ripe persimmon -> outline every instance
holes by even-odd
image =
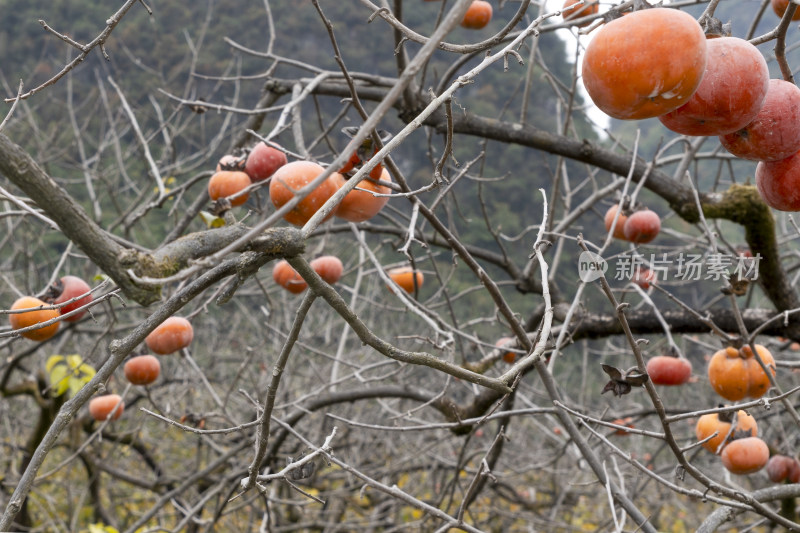
[[[711,413],[703,415],[698,419],[695,428],[695,434],[698,440],[701,441],[717,433],[714,437],[702,443],[702,446],[707,450],[713,453],[718,453],[720,446],[732,440],[735,432],[740,434],[747,433],[754,437],[758,435],[758,429],[757,424],[754,418],[743,410],[739,410],[736,414],[735,427],[731,432],[731,427],[734,421],[733,414],[728,412],[722,413]]]
[[[653,8],[633,12],[605,24],[587,46],[582,69],[583,82],[593,102],[604,112],[614,118],[632,120],[659,116],[678,108],[688,101],[701,83],[707,63],[707,45],[703,29],[692,16],[679,10],[666,8]],[[675,53],[676,43],[680,43],[680,53]]]
[[[252,182],[258,182],[266,179],[273,175],[279,168],[287,164],[287,158],[285,153],[262,142],[258,142],[251,150],[246,160],[244,171],[250,178]]]
[[[353,222],[362,222],[370,219],[382,209],[389,200],[389,196],[376,196],[372,193],[385,194],[391,193],[391,188],[375,183],[371,178],[367,178],[358,183],[357,188],[362,190],[353,189],[344,197],[334,210],[334,216]],[[334,174],[338,189],[346,183],[343,174]],[[392,182],[391,176],[387,170],[383,169],[379,181]]]
[[[645,209],[633,213],[629,215],[623,227],[625,239],[634,243],[648,243],[655,239],[660,231],[661,226],[660,217],[655,212]]]
[[[306,186],[326,170],[321,166],[315,163],[307,161],[295,161],[280,167],[273,175],[270,182],[269,191],[271,201],[276,208],[280,208],[287,203],[294,197],[294,193]],[[287,222],[299,226],[304,225],[337,190],[342,179],[337,173],[333,173],[302,200],[290,211],[285,214],[284,218]],[[333,213],[326,215],[325,220],[329,219]]]
[[[276,263],[273,269],[273,280],[279,285],[294,294],[298,294],[302,292],[307,288],[307,284],[303,278],[292,268],[286,260],[281,260]]]
[[[124,368],[124,375],[129,382],[135,385],[148,385],[154,382],[158,377],[160,373],[160,363],[157,358],[151,355],[140,355],[132,358],[125,363]]]
[[[800,211],[800,150],[798,152],[784,159],[776,161],[760,161],[756,167],[755,174],[756,185],[759,193],[767,205],[777,210],[791,212]]]
[[[216,172],[223,170],[233,170],[244,171],[245,165],[245,161],[244,157],[240,157],[235,155],[227,154],[221,157],[216,167]]]
[[[517,353],[510,351],[505,351],[502,356],[503,361],[509,364],[512,364],[516,361]],[[496,342],[495,346],[499,348],[513,339],[510,337],[502,337]]]
[[[60,315],[59,311],[55,309],[36,309],[28,312],[9,314],[9,320],[11,327],[15,330],[30,327],[40,323],[46,322],[59,317]],[[59,328],[60,322],[55,323],[32,330],[20,333],[20,335],[26,338],[36,341],[44,341],[55,335]],[[38,298],[25,296],[15,301],[12,305],[11,310],[30,309],[49,305]]]
[[[734,37],[721,37],[708,40],[707,46],[708,60],[702,80],[696,91],[688,101],[680,107],[668,113],[659,116],[659,120],[669,129],[680,134],[699,136],[717,136],[734,132],[744,127],[755,119],[764,101],[769,85],[769,72],[766,61],[760,51],[746,40]]]
[[[242,191],[251,185],[251,181],[249,176],[245,172],[236,170],[220,170],[211,177],[208,184],[208,193],[210,198],[215,201],[221,198],[229,197]],[[246,193],[231,199],[231,205],[236,206],[243,205],[247,200],[250,194]]]
[[[582,5],[573,7],[572,6],[581,0],[565,0],[561,10],[562,16],[565,22],[571,20],[585,17],[599,13],[599,2],[596,0],[588,0]],[[584,27],[590,24],[591,20],[577,25],[579,27]]]
[[[316,258],[309,263],[311,267],[323,280],[332,285],[339,281],[343,272],[343,265],[341,261],[338,257],[331,255],[327,255]]]
[[[93,398],[89,403],[89,411],[91,416],[98,421],[105,421],[111,414],[111,420],[116,420],[120,418],[124,410],[124,403],[121,397],[116,394],[109,394]]]
[[[404,290],[408,293],[413,293],[415,288],[415,280],[418,288],[421,288],[424,280],[423,272],[413,270],[409,265],[404,267],[400,267],[389,270],[387,273],[392,280]]]
[[[168,318],[153,330],[145,339],[146,344],[151,351],[160,355],[167,355],[175,352],[190,345],[193,339],[193,328],[191,324],[187,319],[182,317],[173,316]]]
[[[627,427],[625,428],[635,429],[632,417],[626,417],[624,418],[618,418],[613,420],[612,423],[617,425]],[[630,433],[624,429],[616,429],[614,434],[620,436],[626,436]]]
[[[776,15],[781,19],[789,5],[789,0],[771,0],[771,6]],[[800,8],[797,8],[791,19],[794,21],[800,20]]]
[[[800,464],[796,458],[780,454],[771,455],[766,467],[768,476],[772,482],[779,483],[785,481],[792,483],[797,483],[800,479]]]
[[[658,385],[681,385],[686,383],[691,376],[692,366],[689,360],[682,357],[675,357],[666,355],[652,357],[647,363],[646,369],[652,383]]]
[[[712,356],[708,366],[708,375],[711,386],[720,396],[731,401],[737,401],[747,397],[757,399],[764,395],[770,387],[770,380],[756,360],[752,351],[747,345],[739,349],[728,347],[717,352]],[[756,350],[763,362],[775,376],[775,361],[768,349],[761,345],[755,344]]]
[[[470,29],[481,29],[488,25],[491,20],[493,12],[491,4],[484,0],[474,0],[466,12],[461,22],[461,26]]]
[[[59,308],[59,313],[64,315],[80,307],[87,305],[93,301],[93,296],[88,292],[92,289],[85,281],[76,276],[66,275],[57,280],[49,287],[44,299],[53,304],[60,304],[82,295],[87,295],[76,301]],[[64,321],[73,322],[80,320],[85,315],[86,311],[83,311],[65,318]]]
[[[740,130],[719,137],[721,144],[732,154],[744,159],[759,161],[775,161],[787,158],[800,151],[800,89],[795,84],[779,79],[770,79],[767,93],[761,108],[755,118]]]
[[[761,470],[767,463],[769,459],[769,449],[766,443],[758,437],[746,437],[748,438],[737,439],[726,445],[721,454],[721,460],[726,469],[735,474],[742,475],[750,474]]]
[[[614,230],[613,237],[622,240],[626,240],[624,230],[624,226],[628,217],[624,214],[621,213],[618,218]],[[608,209],[604,217],[604,224],[607,232],[611,231],[611,227],[618,210],[618,205],[614,204]]]
[[[637,285],[641,288],[645,290],[649,289],[651,285],[654,285],[657,280],[657,274],[653,271],[649,269],[645,268],[637,268],[633,276],[631,281]]]

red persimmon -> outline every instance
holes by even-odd
[[[624,225],[624,229],[625,239],[634,243],[648,243],[655,239],[659,232],[661,227],[660,218],[654,211],[646,210],[637,211],[630,215]]]
[[[732,154],[744,159],[762,161],[775,161],[787,158],[800,151],[800,89],[795,84],[778,79],[772,79],[769,83],[769,88],[760,111],[752,121],[741,129],[719,137],[721,144]]]
[[[175,352],[190,345],[193,339],[193,328],[191,324],[187,319],[182,317],[173,316],[168,318],[153,330],[145,339],[146,344],[151,351],[157,354],[162,355],[170,354]]]
[[[666,114],[659,116],[659,120],[670,130],[686,135],[705,136],[722,135],[734,132],[744,127],[755,119],[761,108],[769,86],[769,72],[766,61],[760,51],[746,40],[733,37],[722,37],[707,40],[708,61],[702,81],[690,99],[680,107]]]
[[[648,361],[646,368],[648,374],[652,382],[657,385],[681,385],[686,383],[691,376],[692,370],[691,362],[685,358],[668,356],[655,356]]]

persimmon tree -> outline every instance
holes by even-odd
[[[148,38],[137,30],[179,16],[176,7],[129,0],[109,9],[86,36],[85,20],[41,20],[48,46],[61,45],[57,69],[44,64],[15,89],[3,72],[8,107],[0,131],[4,313],[12,319],[2,328],[3,508],[0,530],[351,531],[361,530],[484,531],[560,530],[677,531],[770,524],[797,530],[795,476],[765,469],[769,455],[795,458],[800,425],[794,357],[799,350],[796,220],[767,206],[753,182],[757,163],[728,154],[716,136],[678,137],[656,120],[602,122],[585,93],[579,69],[589,39],[642,2],[616,4],[606,13],[572,7],[567,23],[551,4],[494,1],[491,23],[479,31],[460,27],[471,1],[262,2],[232,14],[211,3],[191,7],[194,25]],[[708,38],[728,33],[715,17],[732,16],[737,43],[763,55],[773,77],[792,83],[793,3],[776,17],[767,6],[725,1],[660,8],[685,10],[675,19],[704,26]],[[648,64],[626,72],[625,90],[650,76]],[[61,297],[66,276],[87,280],[89,288]],[[649,60],[653,67],[681,47],[670,44]],[[648,26],[635,31],[650,39],[663,30]],[[706,48],[695,27],[697,55]],[[238,15],[241,29],[223,23]]]

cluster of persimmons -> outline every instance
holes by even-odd
[[[54,282],[45,292],[41,299],[28,296],[24,296],[15,301],[11,308],[9,319],[11,327],[23,337],[40,342],[46,341],[56,334],[62,321],[75,322],[79,320],[86,314],[88,307],[94,300],[89,285],[79,277],[67,275]],[[146,337],[146,344],[151,352],[161,355],[170,354],[188,346],[193,338],[193,330],[189,321],[181,317],[169,317]],[[160,363],[152,354],[132,357],[124,366],[124,373],[129,382],[135,385],[147,385],[155,381],[160,373]],[[89,412],[95,420],[117,419],[122,415],[124,403],[118,394],[105,394],[92,399],[89,405]]]
[[[212,201],[227,197],[233,207],[244,204],[248,197],[247,189],[254,183],[269,180],[269,197],[274,206],[279,209],[292,200],[298,192],[307,187],[326,170],[318,163],[307,161],[288,162],[285,152],[261,142],[242,157],[230,155],[223,156],[209,182],[208,191]],[[379,162],[356,188],[347,193],[325,219],[329,219],[333,216],[351,222],[364,222],[377,215],[390,199],[392,179],[388,171]],[[343,167],[319,184],[295,206],[282,216],[286,221],[297,226],[305,225],[317,212],[376,151],[369,139],[351,155]],[[302,293],[307,287],[307,283],[284,259],[274,265],[273,278],[276,283],[293,294]],[[340,259],[332,255],[324,255],[311,261],[310,265],[324,281],[333,285],[341,278],[344,268]],[[422,287],[424,275],[408,266],[388,270],[387,275],[405,291],[412,293]]]
[[[603,25],[586,48],[582,71],[584,85],[594,104],[607,114],[617,119],[632,120],[657,117],[665,127],[680,134],[694,136],[717,136],[725,149],[737,157],[758,162],[755,174],[758,190],[767,204],[781,211],[800,211],[800,195],[796,194],[800,184],[800,89],[792,83],[770,78],[766,60],[755,46],[743,39],[721,35],[715,30],[709,30],[709,35],[692,16],[679,10],[659,7],[630,12]]]
[[[776,482],[787,480],[794,482],[800,481],[800,464],[795,459],[775,454],[771,459],[768,445],[758,437],[758,426],[754,417],[743,410],[732,409],[727,411],[710,413],[700,416],[695,425],[695,434],[699,444],[708,451],[719,456],[724,467],[732,473],[742,475],[754,473],[767,466],[770,478]],[[756,344],[754,353],[750,346],[730,347],[719,350],[710,358],[707,373],[710,385],[719,396],[729,401],[739,401],[747,398],[757,399],[763,396],[770,387],[769,371],[775,376],[775,362],[773,356],[764,346]],[[660,355],[650,359],[646,366],[647,373],[653,385],[666,386],[679,386],[689,382],[692,374],[692,366],[690,360],[678,355]],[[633,429],[632,419],[615,419],[614,424]],[[624,435],[628,432],[621,428],[614,433]]]
[[[209,197],[215,201],[226,199],[230,207],[243,205],[247,201],[250,188],[254,183],[269,180],[269,196],[276,208],[280,208],[325,171],[318,163],[306,161],[288,162],[285,152],[260,142],[242,156],[225,155],[220,161],[208,184]],[[56,334],[62,321],[74,322],[83,317],[93,300],[90,286],[77,276],[64,276],[51,285],[41,298],[23,296],[12,305],[9,317],[11,327],[21,336],[39,342],[46,341]],[[333,215],[352,222],[366,221],[378,213],[388,201],[392,181],[388,171],[378,164],[366,179],[346,195],[328,217]],[[358,150],[339,172],[334,172],[283,216],[291,224],[303,226],[363,163],[362,158],[368,159],[363,150]],[[186,318],[173,316],[166,319],[147,336],[145,342],[150,352],[159,355],[171,354],[189,346],[193,338],[193,328]],[[132,385],[149,385],[159,377],[161,368],[158,359],[152,355],[139,355],[128,360],[124,366],[124,375]],[[97,420],[118,419],[124,411],[124,402],[118,394],[107,394],[94,398],[89,405],[90,414]],[[303,292],[308,285],[284,259],[277,263],[272,276],[278,285],[295,294]],[[343,264],[336,256],[326,255],[313,260],[310,264],[324,281],[335,284],[343,274]],[[422,273],[409,267],[399,267],[386,273],[400,287],[411,294],[421,287],[424,279]]]
[[[158,355],[166,355],[171,354],[189,346],[193,339],[193,328],[191,324],[185,317],[171,316],[154,329],[145,339],[145,343],[150,351]],[[131,358],[124,364],[124,375],[131,384],[144,386],[153,383],[159,377],[161,368],[158,358],[152,355],[139,355]],[[108,419],[113,420],[120,418],[124,410],[124,401],[118,394],[105,394],[92,399],[89,404],[90,415],[96,420],[101,421]]]
[[[593,102],[605,113],[617,119],[632,120],[657,117],[665,127],[680,134],[694,136],[717,136],[725,150],[740,158],[759,162],[756,169],[756,185],[765,202],[776,210],[800,211],[800,134],[800,90],[793,83],[770,78],[766,61],[757,48],[745,40],[705,30],[692,16],[675,9],[656,7],[630,12],[603,25],[586,48],[582,69],[584,84]],[[780,455],[771,456],[767,444],[759,438],[756,420],[743,410],[705,414],[696,423],[696,437],[704,448],[720,456],[723,465],[734,474],[750,474],[767,466],[772,481],[800,481],[800,465],[795,459]],[[770,387],[769,371],[775,375],[775,361],[765,346],[755,345],[755,352],[747,346],[723,348],[711,357],[708,367],[708,380],[717,394],[730,401],[762,397]],[[616,204],[605,214],[605,227],[617,238],[636,243],[651,242],[660,229],[659,216],[647,210],[618,212]],[[693,367],[684,357],[658,356],[647,362],[647,373],[655,385],[681,385],[689,380]],[[573,7],[577,0],[566,0],[563,12],[564,18],[584,17],[598,13],[596,2]],[[781,17],[786,8],[786,2],[772,1],[774,11]]]

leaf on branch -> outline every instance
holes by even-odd
[[[53,355],[46,360],[45,368],[49,375],[53,393],[54,396],[59,396],[69,391],[69,397],[73,396],[86,384],[93,378],[96,372],[94,368],[89,364],[78,354],[65,356],[59,355]]]
[[[621,396],[630,393],[634,386],[638,387],[644,384],[650,378],[646,373],[640,372],[637,367],[632,367],[624,371],[610,365],[602,364],[603,371],[611,378],[602,390],[601,394],[610,391],[616,396]]]
[[[201,218],[209,229],[217,228],[225,226],[225,220],[206,211],[201,211],[200,216]]]

